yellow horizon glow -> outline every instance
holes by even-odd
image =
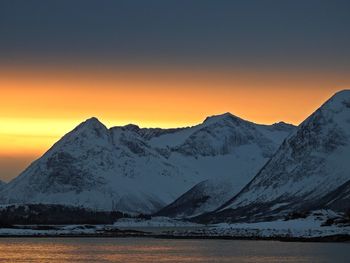
[[[85,71],[69,73],[62,71],[10,70],[0,69],[0,155],[30,155],[37,156],[43,153],[65,134],[86,119],[95,116],[108,127],[133,123],[143,127],[154,127],[169,128],[189,126],[199,124],[208,116],[229,112],[244,119],[258,123],[269,124],[280,121],[298,124],[302,121],[338,90],[346,88],[350,79],[343,76],[335,77],[320,74],[312,76],[300,75],[296,78],[287,74],[227,72],[220,73],[196,72],[128,71],[116,71],[102,72]]]

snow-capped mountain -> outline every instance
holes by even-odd
[[[216,165],[203,163],[203,168],[208,169],[213,169],[214,176],[207,180],[203,181],[196,185],[172,203],[158,212],[157,215],[176,217],[184,217],[195,216],[207,212],[212,211],[223,204],[231,198],[233,194],[237,193],[244,187],[275,152],[284,139],[296,127],[284,123],[280,123],[269,126],[265,125],[258,125],[238,118],[231,115],[227,115],[224,120],[219,123],[215,122],[215,118],[209,119],[205,122],[214,124],[198,132],[187,142],[182,147],[184,153],[190,152],[192,154],[204,149],[208,152],[226,154],[227,159],[227,163]],[[217,145],[221,143],[219,150],[208,149],[207,138],[206,133],[212,134],[212,145]],[[228,138],[220,138],[220,131],[227,129]]]
[[[1,203],[43,203],[76,205],[103,210],[117,210],[136,213],[155,211],[180,194],[187,186],[186,176],[169,162],[163,154],[150,146],[138,132],[138,128],[131,125],[108,129],[95,118],[91,118],[78,126],[60,140],[43,156],[32,164],[20,175],[9,183],[0,193]],[[164,188],[169,184],[177,186],[171,189]]]
[[[238,194],[215,212],[211,214],[204,215],[201,219],[211,221],[251,221],[284,216],[289,213],[304,211],[326,207],[336,209],[349,209],[350,161],[350,90],[345,90],[337,93],[325,103],[314,113],[303,122],[283,143],[276,153],[247,186]]]
[[[233,188],[239,190],[239,186],[246,183],[271,155],[292,127],[282,123],[270,126],[253,124],[227,113],[222,115],[209,117],[201,124],[192,127],[175,129],[142,129],[135,125],[128,125],[108,129],[94,117],[86,121],[67,134],[39,159],[34,162],[16,178],[7,184],[0,192],[0,203],[37,203],[74,205],[103,210],[116,210],[131,213],[153,213],[167,205],[199,182],[217,178],[232,178]]]

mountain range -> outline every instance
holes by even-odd
[[[251,179],[255,173],[268,159],[276,149],[278,145],[294,126],[284,124],[266,125],[258,125],[248,122],[227,113],[222,115],[209,117],[203,123],[193,127],[177,129],[142,129],[135,125],[129,125],[107,129],[104,125],[95,118],[91,118],[79,125],[60,140],[47,152],[1,190],[0,199],[1,203],[30,203],[67,204],[101,210],[114,210],[129,213],[153,213],[174,201],[178,197],[198,183],[210,179],[231,177],[238,189]]]
[[[256,124],[228,113],[209,117],[196,126],[172,129],[142,128],[132,124],[108,128],[95,118],[88,119],[64,136],[47,151],[42,157],[35,161],[17,177],[8,183],[0,186],[0,204],[55,204],[76,206],[105,211],[117,211],[132,214],[151,214],[181,218],[186,217],[202,222],[219,222],[258,221],[283,217],[293,212],[326,208],[342,211],[349,209],[350,193],[350,90],[345,90],[336,94],[297,127],[282,122],[271,125]]]

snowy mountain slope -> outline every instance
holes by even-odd
[[[0,180],[0,190],[7,184],[5,182]]]
[[[53,203],[77,205],[106,210],[117,210],[136,213],[153,211],[160,208],[180,194],[188,186],[185,182],[186,177],[164,157],[146,143],[138,133],[131,130],[129,126],[125,127],[108,129],[96,119],[92,118],[81,124],[71,132],[66,135],[59,141],[42,157],[25,170],[22,174],[9,183],[0,193],[1,203]],[[177,186],[171,189],[163,188],[169,184]]]
[[[156,213],[156,215],[166,216],[171,217],[179,217],[177,218],[195,216],[207,212],[212,211],[224,203],[232,197],[232,193],[235,186],[242,185],[237,183],[234,185],[229,179],[223,180],[219,180],[212,179],[200,182],[173,202]]]
[[[189,128],[169,129],[142,129],[135,125],[128,125],[108,129],[94,117],[82,123],[56,143],[52,148],[0,191],[0,203],[33,203],[64,204],[80,206],[103,210],[116,210],[131,213],[152,213],[171,203],[178,197],[199,182],[213,178],[222,178],[234,176],[233,169],[240,178],[236,178],[235,182],[245,183],[251,174],[255,172],[256,167],[261,167],[266,160],[273,152],[276,147],[274,139],[286,133],[290,126],[281,124],[271,126],[254,124],[228,114],[211,117],[201,124]],[[256,158],[255,152],[259,152]]]
[[[233,194],[237,193],[246,185],[273,154],[286,136],[294,129],[294,126],[281,123],[269,126],[259,125],[245,121],[227,113],[226,115],[209,118],[203,123],[209,125],[204,129],[197,131],[179,147],[175,150],[185,155],[201,156],[191,162],[196,164],[202,160],[210,159],[202,155],[224,155],[228,158],[225,163],[217,165],[207,161],[198,166],[202,168],[202,174],[211,169],[215,176],[201,182],[185,193],[171,204],[159,211],[157,215],[176,217],[186,217],[198,215],[202,213],[212,211],[220,206],[230,199]],[[225,131],[225,137],[222,136],[222,131]]]
[[[245,188],[216,212],[203,216],[201,220],[218,221],[252,221],[270,217],[278,217],[294,211],[309,210],[326,206],[326,197],[350,180],[350,90],[345,90],[337,93],[301,124],[295,132],[285,140],[277,152]]]
[[[332,209],[336,211],[341,211],[345,212],[350,213],[350,180],[322,198],[321,202],[322,206],[328,208]]]

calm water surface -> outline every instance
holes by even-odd
[[[0,243],[0,262],[58,262],[62,263],[69,262],[171,262],[258,262],[350,262],[350,243],[290,243],[270,241],[247,241],[225,240],[175,240],[143,238],[1,238]]]

